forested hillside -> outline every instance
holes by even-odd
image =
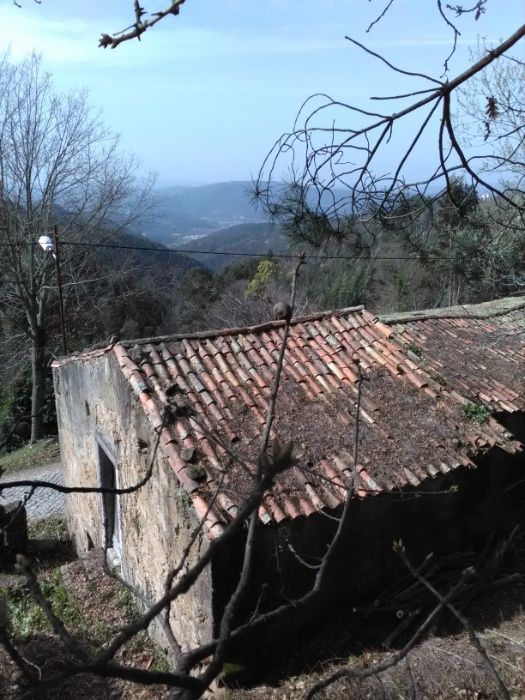
[[[168,250],[161,244],[126,233],[100,233],[85,241],[80,238],[64,240],[61,247],[62,286],[64,299],[64,319],[68,352],[77,351],[85,347],[106,342],[112,337],[131,338],[153,335],[163,329],[172,299],[185,276],[191,271],[201,268],[198,262],[186,256]],[[0,443],[8,436],[17,419],[31,414],[31,396],[32,386],[27,339],[20,331],[20,314],[14,314],[10,319],[4,315],[0,321]],[[61,341],[61,325],[58,301],[55,295],[49,299],[47,308],[46,343],[49,350],[49,360],[63,352]],[[42,410],[42,426],[44,433],[55,432],[55,408],[50,368],[45,372],[45,385]],[[25,419],[14,435],[10,436],[8,445],[17,445],[19,437],[26,438]],[[45,252],[37,251],[38,259],[45,262]]]
[[[247,258],[251,256],[271,251],[278,253],[288,250],[289,242],[283,227],[277,224],[265,223],[248,223],[233,226],[201,236],[182,246],[182,250],[191,250],[190,256],[213,271],[218,271],[237,261],[241,257]],[[208,252],[217,252],[216,256]],[[200,253],[197,251],[210,251]]]
[[[200,236],[229,226],[247,222],[252,223],[265,221],[265,214],[254,205],[250,197],[251,183],[247,181],[216,183],[196,187],[184,186],[161,187],[155,190],[155,207],[142,216],[136,227],[137,231],[151,239],[173,246],[191,241]]]

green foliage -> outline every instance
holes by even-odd
[[[173,332],[173,324],[179,333],[182,329],[191,331],[195,326],[199,327],[203,314],[210,303],[215,299],[217,294],[215,280],[212,273],[207,269],[200,267],[196,267],[187,272],[174,296],[172,307],[170,311],[172,321],[169,329]]]
[[[314,299],[317,307],[322,309],[341,308],[363,303],[373,278],[373,268],[370,260],[360,261],[334,260],[321,263],[317,262],[309,263],[303,276],[302,285],[303,293],[310,298]]]
[[[105,621],[97,619],[93,623],[90,627],[89,633],[94,642],[98,645],[104,645],[110,642],[114,635],[114,631],[113,626],[109,624]]]
[[[225,663],[222,668],[222,677],[227,677],[238,673],[244,670],[245,667],[242,665],[234,663]]]
[[[0,392],[0,443],[7,439],[12,427],[14,420],[14,413],[16,402],[16,395],[10,386],[1,391]]]
[[[53,610],[62,620],[67,627],[76,627],[81,621],[81,614],[78,606],[63,584],[63,580],[60,567],[53,570],[50,580],[44,580],[41,585],[43,593],[51,603]]]
[[[6,377],[5,384],[1,385],[0,392],[0,442],[6,439],[11,432],[17,418],[30,413],[31,382],[29,372],[24,371],[14,378]],[[10,445],[15,445],[21,442],[13,435],[10,439]]]
[[[223,269],[215,278],[219,290],[223,290],[233,283],[240,280],[250,280],[255,276],[260,260],[257,258],[251,258],[249,259],[243,259],[232,264]]]
[[[248,285],[246,291],[246,297],[260,296],[265,292],[270,282],[276,278],[278,273],[278,264],[269,260],[263,260],[258,265],[256,273]]]
[[[192,296],[197,304],[204,303],[208,298],[210,294],[213,294],[214,288],[214,282],[212,273],[206,269],[198,267],[192,269],[186,273],[178,291],[182,295],[188,298]]]
[[[9,425],[10,424],[16,397],[12,387],[8,387],[0,391],[0,431],[4,432]]]
[[[30,636],[36,632],[49,630],[50,628],[46,618],[40,607],[31,599],[28,593],[19,589],[13,590],[8,590],[0,589],[0,593],[2,593],[6,599],[11,632],[17,641],[26,641]]]
[[[180,506],[188,508],[192,506],[192,502],[191,497],[185,488],[180,487],[176,489],[175,495],[177,502]]]
[[[479,200],[475,189],[472,185],[468,185],[460,178],[452,178],[448,189],[446,193],[439,201],[436,214],[436,219],[439,226],[443,227],[456,229],[466,224],[469,215],[476,209]]]
[[[381,218],[382,224],[387,231],[395,231],[405,235],[409,235],[412,229],[428,219],[431,214],[431,200],[423,195],[402,191],[395,198],[390,207],[386,206],[386,212]]]
[[[133,595],[129,589],[122,587],[118,592],[118,605],[132,618],[137,615],[138,611]]]
[[[168,672],[172,670],[170,666],[169,662],[165,654],[161,650],[156,647],[155,650],[154,659],[151,668],[152,670],[160,672]]]
[[[463,405],[463,411],[468,418],[480,424],[486,421],[490,416],[490,412],[485,406],[469,402]]]
[[[139,323],[136,319],[130,318],[126,318],[120,329],[118,334],[120,338],[127,339],[137,339],[142,335],[141,331],[141,327]]]
[[[471,218],[469,225],[462,228],[454,237],[452,251],[454,270],[461,271],[467,291],[466,296],[469,301],[485,301],[505,295],[513,291],[519,291],[525,274],[525,238],[523,234],[523,225],[516,213],[511,207],[484,201]]]
[[[31,412],[31,396],[32,386],[29,368],[26,368],[13,377],[3,375],[4,386],[0,390],[0,442],[6,439],[19,419],[24,416],[28,416]],[[51,372],[49,368],[46,372],[44,388],[44,399],[42,409],[43,434],[51,435],[56,434],[56,410]],[[16,448],[23,442],[22,438],[15,434],[11,434],[8,445],[9,449]],[[2,373],[0,369],[0,382],[2,378]],[[29,423],[31,419],[27,418],[25,422]],[[21,428],[21,422],[17,426]]]
[[[447,382],[445,378],[439,373],[432,370],[428,370],[428,373],[431,378],[432,379],[439,384],[444,387],[448,386],[447,385]]]
[[[30,539],[51,539],[64,541],[70,539],[65,520],[60,516],[52,516],[52,517],[33,520],[28,523],[28,533]]]

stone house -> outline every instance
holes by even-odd
[[[333,533],[351,481],[358,475],[357,489],[352,498],[350,524],[330,575],[331,601],[368,600],[403,569],[392,551],[392,540],[402,538],[413,558],[483,544],[488,533],[506,530],[511,512],[501,504],[508,484],[523,479],[524,462],[518,435],[525,408],[524,356],[525,301],[498,315],[500,309],[483,304],[484,319],[464,306],[459,312],[379,319],[360,307],[292,319],[273,434],[282,441],[293,440],[297,465],[279,476],[259,507],[259,533],[252,588],[243,617],[305,592],[313,577],[311,562],[319,561]],[[274,321],[258,326],[120,342],[57,360],[53,365],[59,430],[66,485],[130,487],[140,482],[153,462],[152,476],[141,489],[123,495],[72,494],[67,497],[67,520],[78,552],[107,545],[125,577],[151,601],[162,595],[166,573],[177,564],[196,526],[203,525],[191,555],[193,559],[224,531],[250,491],[261,429],[264,423],[284,322]],[[238,577],[244,536],[243,532],[215,557],[188,593],[172,607],[172,627],[183,648],[209,640],[216,632],[220,614]],[[363,373],[358,464],[352,464],[357,390],[357,361]],[[175,399],[192,410],[172,412],[168,421],[163,411]],[[486,405],[497,416],[470,414],[465,406]],[[242,458],[239,463],[231,458],[230,449]],[[161,628],[152,630],[162,642]]]

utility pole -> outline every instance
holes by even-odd
[[[60,261],[59,240],[57,225],[54,225],[53,232],[54,252],[56,272],[58,291],[59,307],[61,323],[62,339],[63,350],[64,354],[67,354],[67,346],[66,333],[64,309],[63,301],[62,284]]]

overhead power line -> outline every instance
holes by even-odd
[[[126,245],[103,243],[91,243],[76,241],[62,241],[60,245],[65,246],[122,250],[129,250],[145,252],[152,252],[158,254],[170,254],[203,255],[260,258],[297,259],[301,258],[302,253],[261,253],[230,251],[219,251],[175,248],[161,248],[133,245]],[[304,258],[312,260],[350,260],[417,261],[420,257],[407,255],[403,256],[377,256],[363,257],[363,255],[325,254],[311,254],[305,253]],[[38,245],[35,243],[21,242],[17,243],[0,243],[0,247],[28,247]],[[451,257],[441,256],[424,256],[425,262],[434,262],[453,259]]]

